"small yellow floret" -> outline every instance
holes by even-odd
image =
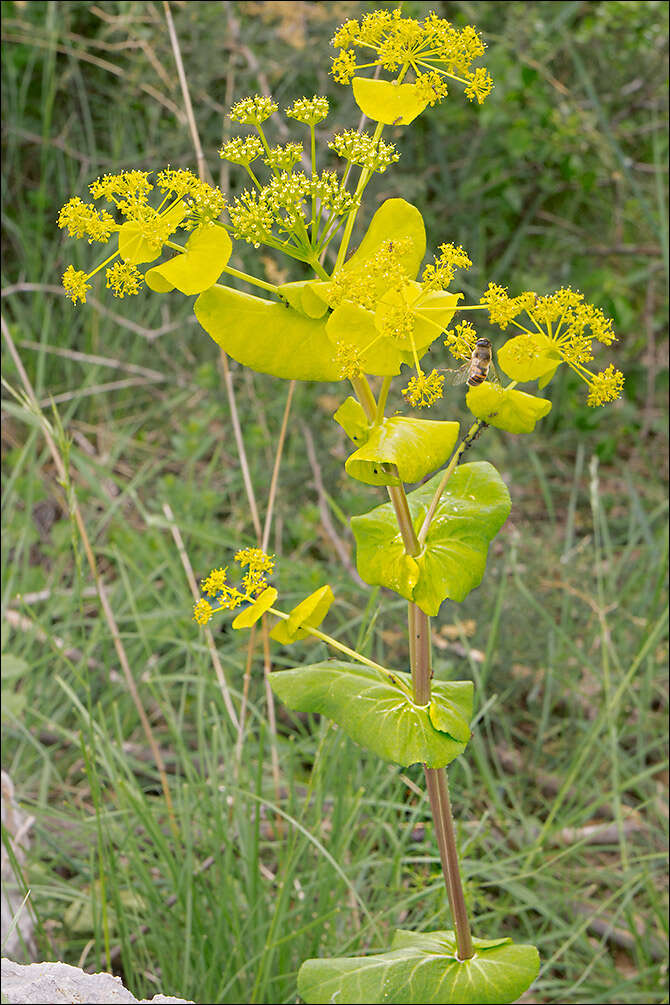
[[[70,265],[62,276],[62,284],[68,296],[75,305],[78,299],[82,303],[86,303],[86,293],[91,287],[86,281],[88,277],[84,271],[79,270],[75,270],[73,265]]]
[[[206,625],[211,618],[214,610],[207,600],[201,599],[194,605],[193,618],[198,624],[202,626]]]
[[[144,280],[141,273],[134,264],[118,261],[106,270],[106,287],[112,289],[113,295],[121,299],[126,295],[135,295],[139,293]]]
[[[402,394],[412,406],[420,408],[429,407],[442,397],[444,381],[444,376],[433,370],[430,374],[426,375],[421,371],[411,379],[407,387],[402,390]]]
[[[220,568],[212,570],[207,578],[201,582],[201,588],[209,597],[215,597],[224,590],[227,582],[227,568]]]
[[[589,384],[589,394],[587,400],[589,406],[596,407],[620,398],[624,383],[624,375],[610,364],[604,371],[594,375]]]

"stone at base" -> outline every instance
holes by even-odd
[[[194,1005],[180,998],[158,994],[151,999],[138,1000],[124,986],[119,978],[107,973],[87,974],[80,969],[60,962],[47,962],[22,965],[3,958],[1,965],[1,983],[3,1000],[12,1005],[45,1005],[79,1005],[84,1002],[93,1005],[157,1005],[161,1003],[174,1003],[178,1005]]]

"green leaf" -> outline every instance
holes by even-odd
[[[534,946],[515,945],[509,940],[482,940],[473,938],[474,955],[470,960],[458,960],[455,935],[452,931],[439,931],[425,934],[397,931],[389,952],[367,956],[308,960],[301,967],[298,976],[298,992],[307,1005],[332,1002],[341,1005],[362,1005],[379,1002],[391,1005],[454,1005],[503,1005],[515,1002],[531,986],[539,971],[539,955]]]
[[[400,258],[400,263],[406,275],[413,280],[416,276],[426,251],[426,237],[423,219],[418,209],[404,199],[394,198],[385,201],[374,215],[366,233],[357,249],[343,266],[345,272],[359,267],[376,254],[380,249],[381,245],[391,240],[410,238],[413,247]]]
[[[214,285],[203,292],[195,302],[194,311],[199,322],[216,343],[234,359],[253,370],[287,379],[322,381],[335,381],[339,379],[339,370],[334,361],[332,345],[326,334],[324,322],[305,318],[292,308],[219,285]]]
[[[334,414],[333,418],[344,430],[349,438],[355,442],[362,442],[366,440],[369,434],[369,425],[363,406],[354,398],[349,396],[337,410]]]
[[[303,280],[301,281],[283,284],[278,287],[279,293],[295,310],[309,318],[317,319],[323,316],[328,309],[328,304],[322,295],[327,284],[317,280]]]
[[[161,241],[148,240],[144,235],[144,229],[142,225],[132,220],[123,224],[119,230],[119,252],[122,259],[126,262],[136,265],[147,263],[153,261],[161,255],[163,245]],[[163,223],[167,220],[170,228],[168,233],[173,233],[186,215],[188,211],[184,203],[180,201],[163,217]]]
[[[338,343],[355,346],[359,351],[359,360],[362,371],[368,374],[387,376],[393,376],[399,374],[404,355],[395,340],[389,337],[380,337],[375,324],[375,314],[357,304],[345,301],[333,310],[326,325],[326,331],[333,347],[333,354]]]
[[[389,125],[408,125],[428,106],[428,99],[421,96],[418,87],[414,84],[403,84],[363,77],[354,77],[352,82],[354,99],[363,113],[371,119]]]
[[[470,737],[469,721],[472,713],[473,684],[469,681],[452,682],[432,681],[432,701],[440,710],[438,718],[442,728],[437,728],[431,719],[428,706],[417,706],[411,699],[411,674],[392,671],[393,680],[374,668],[335,660],[325,662],[273,673],[270,677],[271,686],[279,698],[292,709],[302,712],[320,713],[338,723],[351,739],[385,759],[404,766],[420,762],[432,768],[444,767],[462,752]]]
[[[497,360],[503,372],[513,380],[521,382],[535,380],[555,371],[562,358],[552,346],[551,340],[539,333],[532,336],[522,335],[510,339],[497,351]]]
[[[387,503],[366,514],[352,518],[351,525],[357,544],[357,569],[367,584],[385,586],[416,604],[430,616],[436,615],[443,600],[447,598],[460,602],[481,582],[485,569],[489,544],[507,519],[511,506],[508,490],[494,467],[485,461],[459,466],[452,475],[436,509],[423,549],[418,556],[407,556],[392,505]],[[442,476],[438,474],[407,496],[414,528],[419,532],[428,508]]]
[[[531,395],[513,388],[505,388],[486,380],[482,385],[471,388],[466,395],[466,403],[471,412],[478,418],[485,420],[488,425],[516,434],[532,432],[538,420],[547,415],[552,407],[551,401]]]
[[[270,633],[272,638],[285,646],[295,641],[305,638],[310,634],[302,626],[317,628],[323,621],[334,600],[333,590],[327,585],[315,591],[292,610],[287,621],[280,620]]]
[[[346,460],[345,469],[350,476],[364,483],[374,485],[395,485],[404,482],[416,482],[443,465],[449,457],[455,445],[459,431],[459,423],[427,420],[408,417],[390,417],[370,429],[367,441]],[[382,470],[382,464],[394,464],[398,473]]]
[[[401,290],[389,289],[378,304],[375,313],[375,324],[379,335],[383,332],[386,319],[398,309],[409,308],[413,321],[412,339],[417,352],[421,356],[425,351],[447,328],[454,315],[457,304],[462,295],[440,291],[433,291],[425,294],[420,283],[411,282]],[[392,343],[400,349],[403,362],[414,365],[414,356],[412,352],[412,343],[408,337],[400,338],[392,337]]]
[[[277,589],[271,587],[267,587],[252,604],[240,612],[232,622],[233,629],[251,628],[274,603],[278,595]]]
[[[185,295],[199,294],[214,284],[221,274],[232,253],[232,243],[226,231],[212,223],[196,228],[188,239],[185,252],[160,265],[148,270],[145,275],[147,286],[155,292],[169,292],[175,288]]]

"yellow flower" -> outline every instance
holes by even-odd
[[[449,243],[440,245],[439,255],[435,257],[434,263],[428,264],[423,271],[422,280],[425,289],[446,289],[453,279],[456,269],[468,269],[472,266],[472,262],[462,247]]]
[[[446,337],[444,344],[455,359],[466,361],[470,361],[478,337],[476,330],[472,324],[467,321],[463,321],[455,325],[455,330],[446,332]]]
[[[442,397],[443,392],[444,376],[434,370],[427,375],[420,371],[410,380],[408,386],[402,390],[402,394],[412,406],[420,408],[429,407]]]
[[[112,289],[113,295],[121,299],[126,295],[134,295],[138,294],[144,281],[143,275],[134,265],[124,262],[117,262],[106,270],[106,287]]]
[[[366,15],[360,23],[355,20],[346,21],[333,37],[332,44],[341,51],[333,60],[331,73],[338,82],[348,84],[359,69],[369,69],[377,65],[394,74],[400,69],[403,77],[408,69],[412,70],[421,93],[432,105],[447,95],[446,78],[454,79],[465,85],[465,93],[468,98],[482,103],[494,85],[487,70],[483,66],[473,70],[472,63],[484,53],[485,45],[476,30],[471,25],[459,30],[432,12],[422,22],[413,18],[403,18],[398,8],[393,11],[379,10]],[[356,59],[356,48],[361,50],[360,63]]]
[[[243,124],[253,126],[259,126],[278,110],[278,105],[269,97],[257,95],[241,99],[231,108],[230,115],[231,120]]]
[[[201,588],[209,597],[215,597],[227,587],[227,568],[220,568],[212,570],[207,578],[201,582]]]
[[[620,398],[624,383],[624,375],[610,364],[605,370],[594,375],[589,382],[589,394],[587,400],[589,406],[596,407]]]
[[[293,118],[309,126],[313,126],[324,120],[327,117],[329,109],[329,101],[324,97],[317,97],[315,94],[311,100],[305,97],[295,100],[292,106],[286,109],[285,114],[289,117]]]
[[[568,287],[562,288],[547,296],[539,297],[529,290],[516,298],[510,298],[506,290],[492,283],[480,302],[487,305],[491,321],[505,330],[510,323],[522,333],[506,342],[498,351],[498,361],[503,371],[515,381],[538,380],[541,389],[553,378],[558,367],[565,361],[589,387],[588,405],[599,405],[619,397],[623,386],[623,375],[611,365],[604,371],[595,375],[584,365],[593,359],[593,339],[609,346],[616,340],[611,320],[593,305],[585,303],[583,294]],[[527,316],[527,323],[517,320],[524,311]]]
[[[84,204],[80,198],[75,196],[66,203],[59,212],[58,221],[58,227],[62,229],[67,228],[69,235],[78,239],[87,236],[90,243],[94,241],[105,243],[109,240],[111,233],[119,229],[113,217],[105,211],[99,211],[91,204]]]
[[[202,626],[206,625],[213,615],[213,608],[205,599],[199,599],[194,606],[193,614],[193,618],[198,624]]]
[[[88,277],[84,271],[79,271],[75,270],[73,265],[70,265],[62,276],[62,284],[68,296],[75,305],[78,299],[82,303],[86,303],[86,293],[91,287],[86,281]]]

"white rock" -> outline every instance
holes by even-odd
[[[183,999],[157,993],[152,999],[137,1000],[124,986],[119,978],[107,973],[87,974],[80,969],[60,962],[47,962],[22,965],[3,958],[1,965],[2,999],[10,1005],[23,1005],[29,1003],[36,1005],[90,1005],[115,1005],[119,1003],[132,1005],[156,1005],[162,1003],[194,1004]]]

